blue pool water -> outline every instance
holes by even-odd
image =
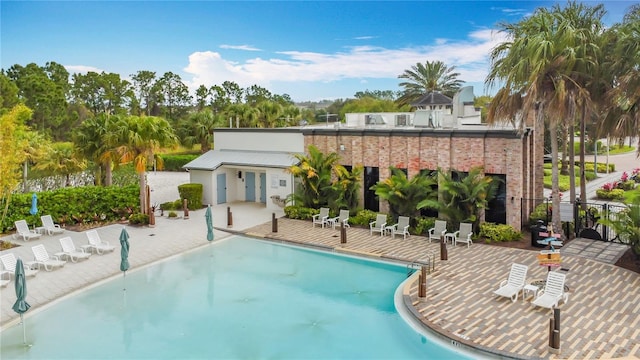
[[[280,245],[242,237],[236,237],[128,274],[125,280],[118,278],[70,297],[28,317],[26,321],[29,349],[22,346],[22,328],[18,325],[2,331],[0,357],[4,359],[93,359],[100,358],[123,359],[143,358],[164,359],[212,358],[235,359],[259,358],[306,359],[424,359],[465,358],[451,348],[440,346],[416,332],[404,322],[395,309],[393,300],[395,290],[407,277],[406,267]]]

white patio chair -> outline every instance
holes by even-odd
[[[329,222],[332,226],[334,230],[340,223],[344,224],[344,227],[351,227],[348,223],[349,217],[349,210],[340,210],[339,216],[329,219]]]
[[[447,229],[446,228],[447,222],[442,220],[436,220],[435,223],[434,228],[429,229],[428,232],[428,239],[430,243],[433,240],[440,241],[441,237],[445,235]]]
[[[565,305],[568,301],[568,295],[564,291],[564,286],[566,275],[556,271],[549,271],[547,277],[544,288],[543,290],[538,291],[536,298],[533,300],[532,305],[552,309],[558,306],[559,301],[562,300]]]
[[[313,223],[312,225],[314,228],[316,224],[320,224],[323,229],[325,225],[329,225],[329,208],[320,208],[320,213],[312,216]]]
[[[387,215],[385,214],[377,214],[376,219],[375,221],[370,223],[370,236],[371,234],[372,236],[373,232],[378,232],[383,236],[385,232],[386,223],[387,219]]]
[[[503,280],[500,284],[498,289],[493,293],[499,296],[510,298],[513,302],[517,301],[518,293],[523,292],[524,287],[526,284],[526,277],[528,269],[528,266],[520,264],[513,263],[507,280]]]
[[[88,259],[91,255],[91,253],[87,252],[83,249],[78,250],[75,246],[71,237],[63,237],[59,239],[62,250],[61,254],[69,258],[72,262],[76,262],[81,259]]]
[[[0,261],[3,267],[6,271],[10,272],[11,275],[15,274],[15,270],[17,262],[16,256],[12,253],[8,253],[0,256]],[[29,277],[34,276],[38,273],[38,270],[25,266],[24,268],[25,272],[25,276]]]
[[[26,221],[27,220],[17,220],[19,221],[15,221],[16,231],[17,232],[13,235],[16,239],[20,237],[25,241],[26,241],[39,238],[41,234],[33,230],[29,229],[29,227]]]
[[[110,245],[109,241],[102,241],[99,234],[96,230],[88,230],[86,234],[88,241],[88,245],[85,246],[91,250],[95,250],[97,254],[101,254],[106,251],[107,252],[115,250],[115,246]]]
[[[51,215],[44,215],[40,217],[44,228],[48,235],[50,235],[59,234],[64,232],[64,229],[60,227],[60,225],[54,223],[52,218]]]
[[[63,267],[66,263],[66,261],[62,260],[56,255],[50,257],[43,244],[41,244],[36,246],[32,247],[32,251],[34,255],[34,264],[37,264],[39,268],[41,264],[44,267],[46,271],[50,271],[58,267]]]
[[[458,242],[465,243],[466,243],[468,248],[472,243],[472,241],[471,237],[473,234],[472,228],[472,224],[470,223],[460,223],[460,227],[459,230],[454,233],[454,247]]]
[[[391,226],[392,227],[386,227],[391,230],[392,236],[394,239],[396,234],[400,234],[404,236],[403,237],[405,240],[407,236],[410,236],[409,230],[410,224],[410,218],[405,216],[399,216],[398,219],[398,223]]]

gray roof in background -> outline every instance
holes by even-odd
[[[422,96],[413,103],[410,105],[414,107],[420,106],[439,105],[452,105],[452,99],[438,92],[431,92]]]
[[[223,165],[250,166],[257,167],[280,168],[287,168],[298,163],[293,153],[278,152],[260,151],[226,150],[211,150],[183,166],[184,169],[205,170],[214,170]]]

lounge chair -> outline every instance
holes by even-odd
[[[405,216],[399,216],[398,219],[398,223],[386,228],[391,230],[392,237],[395,238],[395,234],[399,234],[403,235],[404,240],[408,236],[410,236],[409,230],[410,224],[410,218]]]
[[[387,214],[377,214],[376,219],[375,221],[370,223],[370,236],[371,234],[372,236],[373,232],[378,232],[383,236],[385,232],[387,218]]]
[[[88,259],[91,255],[91,253],[87,252],[82,248],[79,250],[76,248],[71,237],[63,237],[59,239],[62,250],[61,254],[69,259],[73,262],[76,262],[81,259]]]
[[[32,247],[32,251],[34,255],[34,264],[37,264],[39,268],[41,264],[44,267],[46,271],[50,271],[57,267],[61,267],[65,265],[66,261],[62,260],[56,255],[50,257],[43,244],[41,244],[36,246]]]
[[[110,245],[109,241],[102,241],[97,231],[95,230],[88,230],[86,234],[88,241],[87,247],[91,250],[95,250],[97,254],[101,254],[106,251],[112,251],[116,248]]]
[[[329,208],[321,208],[319,214],[313,215],[312,219],[313,221],[312,227],[313,226],[314,228],[316,224],[320,224],[324,229],[325,225],[329,225]]]
[[[446,228],[447,222],[442,220],[437,220],[436,219],[434,228],[429,229],[428,232],[428,239],[430,243],[433,240],[440,241],[441,237],[445,235],[447,229]]]
[[[9,284],[11,280],[11,276],[9,271],[2,270],[1,272],[0,270],[0,287],[4,287],[8,285]],[[8,279],[3,278],[7,275]]]
[[[5,270],[10,272],[11,274],[15,274],[15,271],[17,260],[13,253],[8,253],[0,256],[0,260]],[[38,270],[33,269],[33,271],[30,267],[26,266],[24,268],[26,277],[35,276],[38,272]]]
[[[344,227],[351,227],[348,223],[349,217],[349,210],[340,210],[339,216],[329,219],[329,222],[332,226],[334,230],[340,223],[344,224]]]
[[[564,286],[566,275],[556,271],[549,271],[548,273],[546,282],[543,290],[538,291],[536,298],[533,300],[532,305],[552,309],[558,306],[559,301],[562,300],[565,305],[568,301],[568,295],[564,291]]]
[[[64,232],[64,229],[60,227],[60,225],[54,223],[52,218],[51,215],[45,215],[40,217],[44,228],[48,235],[50,235],[59,234]]]
[[[471,237],[473,234],[472,228],[472,224],[470,223],[460,223],[460,227],[459,230],[454,233],[454,247],[458,242],[465,243],[466,243],[468,248],[472,243],[472,241]]]
[[[29,227],[26,221],[27,220],[17,220],[19,221],[15,221],[16,231],[17,232],[13,235],[17,240],[17,238],[22,237],[23,240],[26,241],[39,238],[41,234],[33,230],[29,229]]]
[[[526,277],[528,269],[528,266],[515,263],[513,263],[507,280],[503,280],[500,284],[498,289],[493,293],[499,296],[510,298],[513,302],[517,301],[518,293],[523,292],[524,287],[526,284]]]

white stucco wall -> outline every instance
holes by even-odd
[[[303,152],[304,148],[304,138],[301,132],[269,132],[257,128],[255,132],[247,131],[240,131],[236,132],[230,131],[218,132],[214,132],[214,142],[216,150],[242,150],[259,151],[288,152]]]
[[[209,171],[195,170],[191,170],[189,173],[190,183],[199,183],[203,185],[203,197],[202,201],[203,205],[211,204],[215,204],[215,177],[212,184],[210,174],[212,173]]]

